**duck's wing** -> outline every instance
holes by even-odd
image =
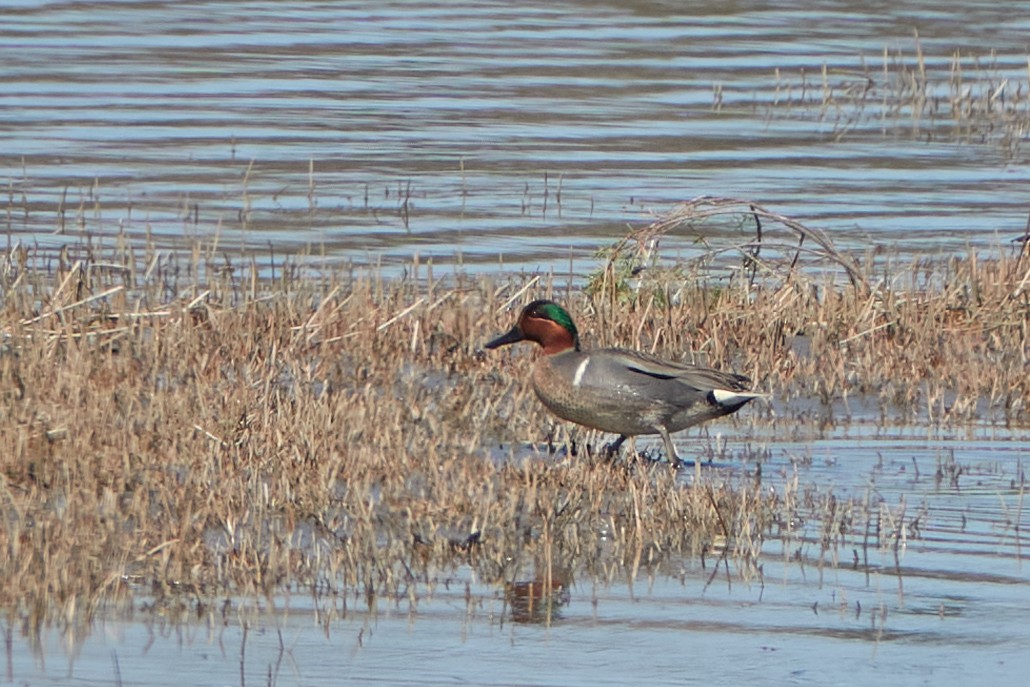
[[[729,392],[749,392],[752,381],[746,376],[698,366],[684,364],[661,359],[645,353],[623,349],[609,349],[611,360],[615,361],[631,375],[635,376],[635,383],[649,385],[648,378],[657,382],[673,382],[696,392],[724,391]]]

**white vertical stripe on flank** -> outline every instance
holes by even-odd
[[[578,388],[582,381],[582,379],[590,361],[590,357],[588,355],[580,364],[576,370],[573,381],[573,387]]]

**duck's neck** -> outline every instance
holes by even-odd
[[[541,343],[543,355],[553,355],[569,351],[579,351],[578,341],[570,342],[566,340],[550,340]]]

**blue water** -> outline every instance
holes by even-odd
[[[841,247],[863,251],[873,243],[920,256],[1009,242],[1026,224],[1027,57],[1030,3],[911,3],[904,6],[823,1],[792,9],[747,2],[724,11],[701,3],[507,3],[221,2],[6,3],[0,36],[5,76],[0,92],[0,178],[9,188],[5,228],[14,239],[52,249],[82,236],[152,235],[159,247],[177,247],[218,234],[226,248],[322,254],[331,262],[403,264],[415,254],[467,270],[523,269],[586,273],[597,266],[595,252],[679,202],[701,195],[741,197],[827,230]],[[956,51],[973,92],[1001,86],[993,105],[1012,111],[991,128],[956,126],[946,111],[951,62]],[[882,108],[890,89],[881,81],[885,49],[895,82],[898,63],[915,72],[919,45],[939,112],[933,119]],[[683,231],[662,243],[669,258],[699,253],[695,235]],[[822,107],[823,66],[834,97]],[[854,95],[869,77],[875,83],[862,102]],[[740,239],[710,227],[713,242]]]

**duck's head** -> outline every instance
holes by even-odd
[[[491,349],[525,340],[536,342],[542,346],[544,354],[555,354],[569,349],[580,350],[580,343],[576,327],[569,313],[555,302],[547,300],[536,300],[524,307],[516,323],[507,333],[487,343],[484,347]]]

